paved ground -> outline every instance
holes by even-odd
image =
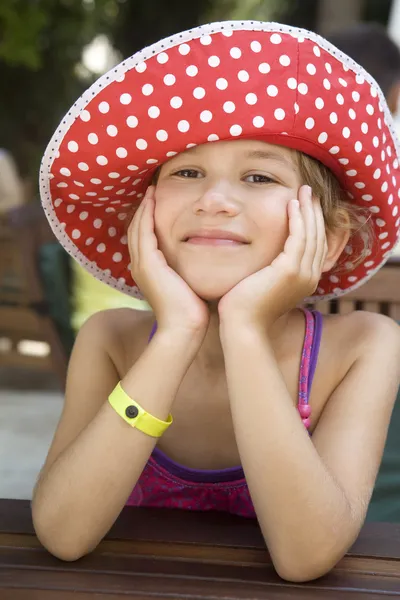
[[[56,380],[52,376],[26,371],[0,369],[0,498],[17,498],[30,499],[37,475],[43,463],[62,409],[63,395]]]

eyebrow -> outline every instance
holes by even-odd
[[[247,158],[253,159],[274,160],[280,162],[289,167],[295,170],[295,167],[292,162],[291,162],[281,155],[280,154],[267,151],[258,150],[248,152],[245,156]]]

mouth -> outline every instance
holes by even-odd
[[[242,246],[250,243],[244,238],[244,237],[237,233],[223,230],[200,230],[191,232],[184,237],[183,241],[187,243],[195,245],[218,246],[229,246],[227,247]]]

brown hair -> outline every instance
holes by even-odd
[[[331,231],[345,229],[350,232],[349,244],[357,248],[357,252],[354,257],[350,254],[339,261],[334,271],[352,270],[368,256],[373,245],[374,233],[370,211],[359,206],[352,202],[348,194],[341,186],[338,180],[330,170],[319,161],[299,151],[295,151],[296,158],[302,182],[312,187],[313,192],[320,200],[327,229]]]

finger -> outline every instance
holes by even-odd
[[[301,267],[305,273],[309,273],[311,277],[315,255],[317,248],[317,228],[312,191],[309,186],[302,186],[299,192],[300,205],[305,225],[305,244],[304,253],[302,258]]]
[[[319,200],[315,203],[314,208],[316,220],[317,232],[317,249],[313,265],[313,271],[316,276],[320,277],[327,252],[327,239],[326,234],[325,221],[322,209],[321,203]]]
[[[132,261],[137,261],[139,257],[139,228],[143,213],[145,209],[147,199],[149,190],[148,188],[143,199],[137,208],[133,218],[128,228],[128,233],[129,247],[131,251],[132,257],[131,255]]]
[[[289,234],[284,247],[284,253],[289,255],[299,266],[304,252],[305,242],[305,230],[303,217],[300,208],[299,202],[296,198],[289,202],[288,208],[289,218]]]
[[[138,226],[138,248],[137,253],[138,259],[141,263],[148,257],[149,257],[152,251],[157,250],[158,246],[157,240],[154,229],[154,209],[155,205],[154,198],[154,193],[155,187],[150,185],[147,191],[146,190],[145,200]]]

